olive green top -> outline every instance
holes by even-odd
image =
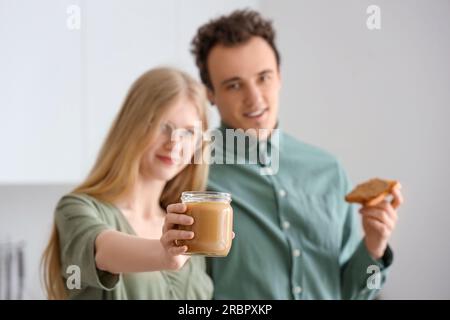
[[[61,270],[63,279],[66,286],[69,299],[211,299],[213,288],[212,282],[205,270],[205,262],[203,257],[194,256],[178,271],[163,271],[121,274],[113,274],[97,269],[95,262],[95,240],[101,231],[112,229],[132,235],[137,235],[119,209],[111,203],[104,202],[85,194],[68,194],[61,198],[56,208],[55,215],[55,221],[59,235],[61,260],[62,266]],[[80,281],[81,289],[76,288],[78,273]]]

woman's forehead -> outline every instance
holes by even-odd
[[[184,127],[193,126],[197,124],[197,122],[201,120],[199,114],[198,109],[191,99],[185,98],[187,97],[182,97],[171,103],[162,119],[164,122],[168,122],[178,127]]]

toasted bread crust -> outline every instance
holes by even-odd
[[[345,200],[350,203],[359,203],[365,205],[375,205],[381,201],[392,192],[392,189],[399,183],[394,180],[388,180],[375,178],[370,180],[356,186],[350,193],[345,196]]]

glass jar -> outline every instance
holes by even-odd
[[[187,208],[186,214],[192,216],[194,220],[193,224],[189,226],[180,226],[180,230],[188,230],[194,232],[194,238],[187,240],[178,240],[178,245],[186,245],[188,248],[186,254],[195,254],[209,256],[217,256],[222,257],[227,256],[231,247],[232,239],[233,210],[230,204],[232,196],[228,193],[205,191],[204,192],[194,191],[182,192],[181,201],[186,204]]]

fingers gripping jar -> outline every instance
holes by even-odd
[[[215,192],[207,191],[203,192],[195,191],[182,192],[181,201],[186,204],[187,208],[186,214],[192,216],[194,220],[193,224],[189,226],[180,226],[180,229],[194,232],[194,238],[187,240],[178,240],[178,245],[186,245],[188,248],[186,254],[193,254],[222,257],[227,256],[231,247],[232,239],[233,210],[230,204],[232,196],[228,193]]]

